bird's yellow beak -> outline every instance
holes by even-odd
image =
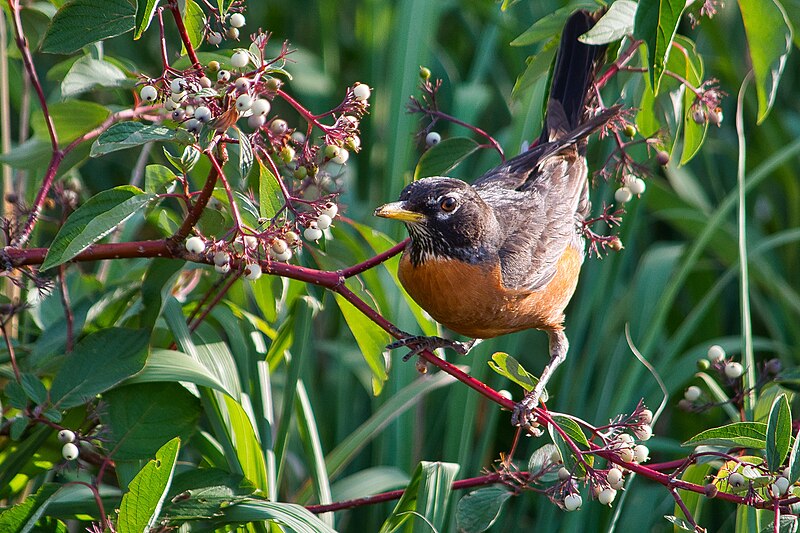
[[[423,214],[406,209],[404,202],[392,202],[377,208],[374,213],[375,216],[392,219],[399,220],[406,222],[420,222],[425,218]]]

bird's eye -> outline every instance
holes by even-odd
[[[452,212],[455,208],[457,204],[457,200],[451,196],[447,196],[442,199],[440,203],[440,208],[444,211],[448,212]]]

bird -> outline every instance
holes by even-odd
[[[550,359],[534,388],[518,403],[511,418],[513,425],[531,427],[534,408],[538,406],[548,380],[567,355],[569,344],[564,329],[565,309],[574,293],[586,251],[581,227],[590,210],[586,149],[588,136],[612,120],[620,110],[614,105],[591,117],[586,105],[592,96],[594,75],[605,48],[580,42],[577,38],[593,27],[596,18],[585,9],[571,14],[565,24],[555,62],[541,137],[528,150],[483,174],[471,184],[448,176],[427,177],[410,183],[401,193],[398,200],[376,208],[374,215],[405,222],[410,238],[399,263],[398,278],[409,295],[438,322],[454,332],[473,339],[487,339],[527,329],[540,329],[548,334]],[[406,358],[423,350],[448,346],[465,355],[475,341],[464,343],[439,338],[409,335],[388,347],[407,346],[413,350]]]

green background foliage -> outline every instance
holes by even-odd
[[[416,507],[444,531],[455,531],[456,501],[466,493],[449,489],[450,479],[478,476],[511,447],[514,434],[506,412],[444,374],[422,376],[395,351],[384,382],[375,379],[388,338],[352,307],[320,288],[266,275],[256,283],[237,282],[193,336],[184,321],[218,277],[207,267],[184,265],[183,277],[204,272],[188,299],[169,291],[182,265],[178,261],[128,259],[68,268],[67,282],[80,348],[114,332],[125,345],[91,370],[102,381],[49,398],[69,402],[49,418],[68,428],[84,423],[85,409],[75,396],[103,394],[104,448],[115,453],[118,490],[110,485],[101,491],[108,511],[120,505],[121,488],[140,486],[147,460],[176,451],[163,445],[180,435],[182,448],[173,475],[161,473],[159,493],[138,496],[149,503],[176,486],[207,491],[185,502],[164,499],[163,512],[173,517],[199,509],[213,515],[223,502],[236,502],[258,490],[272,501],[308,504],[341,500],[405,487],[412,476],[430,500],[391,502],[322,516],[322,521],[340,531],[373,531],[402,522],[401,510]],[[664,170],[651,163],[645,194],[629,203],[620,234],[625,250],[585,262],[578,290],[567,311],[570,354],[549,385],[549,407],[601,425],[621,412],[630,413],[641,398],[654,410],[663,399],[655,380],[633,355],[624,332],[664,380],[671,397],[648,445],[656,463],[686,456],[682,443],[703,430],[733,421],[724,408],[691,415],[676,407],[688,383],[703,383],[695,363],[715,343],[739,359],[743,348],[737,248],[737,157],[745,156],[746,224],[753,345],[757,362],[776,357],[790,370],[800,358],[800,230],[800,104],[795,96],[800,65],[793,49],[773,96],[765,80],[770,64],[773,28],[747,15],[757,1],[746,1],[728,4],[712,19],[693,29],[684,18],[676,29],[696,42],[704,78],[715,77],[724,93],[722,126],[707,129],[704,146],[686,166],[685,145],[672,146],[673,162]],[[405,237],[402,228],[371,216],[375,206],[393,200],[411,179],[422,152],[417,117],[404,112],[408,97],[416,92],[420,64],[444,80],[440,108],[495,135],[509,155],[539,133],[547,75],[519,81],[528,60],[548,68],[547,40],[508,45],[534,22],[566,5],[555,1],[520,2],[503,11],[490,1],[375,0],[296,2],[247,2],[247,28],[273,31],[273,46],[288,38],[292,46],[288,90],[313,111],[325,111],[340,102],[346,87],[360,80],[373,88],[370,113],[361,123],[362,151],[343,168],[342,213],[354,223],[337,222],[332,239],[303,257],[309,265],[333,270],[369,258]],[[491,513],[504,504],[493,531],[666,531],[674,528],[662,516],[675,514],[673,498],[661,486],[636,478],[610,509],[586,498],[582,511],[567,514],[536,492],[483,494]],[[16,504],[29,481],[50,515],[64,519],[97,511],[90,494],[76,484],[56,491],[45,472],[61,461],[54,429],[4,420],[0,446],[0,497]],[[42,384],[53,394],[80,378],[65,354],[66,327],[58,285],[41,300],[30,290],[16,347],[31,386],[21,392],[8,385],[2,396],[4,410],[42,402]],[[9,79],[13,131],[31,120],[20,145],[0,160],[27,171],[24,197],[31,202],[49,158],[47,133],[35,104],[24,100],[19,54],[12,44]],[[466,357],[446,356],[489,385],[521,397],[521,389],[491,370],[487,362],[496,351],[508,352],[535,375],[548,360],[546,334],[529,331],[483,342]],[[434,335],[437,327],[401,292],[394,258],[350,285],[403,330]],[[87,145],[70,154],[60,179],[79,179],[82,203],[99,192],[129,185],[141,148],[89,160]],[[54,119],[67,142],[106,119],[101,106],[132,105],[131,83],[112,70],[106,83],[73,77],[73,87],[105,86],[82,95],[80,130],[69,129],[75,115],[56,106]],[[85,58],[104,59],[124,73],[160,74],[158,31],[155,23],[132,45],[133,32],[84,48]],[[303,508],[251,502],[233,507],[223,520],[231,522],[277,518],[284,523],[312,524]],[[604,92],[606,102],[640,107],[657,79],[638,73],[623,73]],[[78,57],[35,53],[35,62],[49,99],[58,102],[63,79]],[[56,266],[93,242],[80,236],[65,242],[57,224],[42,220],[34,236],[34,246],[61,245],[47,265]],[[139,212],[113,237],[121,242],[154,236],[177,223],[168,213]],[[717,500],[690,500],[702,524],[714,531],[734,531],[734,506]],[[737,92],[748,71],[748,39],[756,53],[757,94],[750,85],[744,100],[745,153],[740,153],[734,122]],[[22,12],[31,47],[38,46],[55,9],[40,3]],[[469,180],[499,162],[496,152],[483,149],[469,156],[451,174]],[[761,393],[750,420],[766,423],[779,389],[790,394],[798,381],[787,374],[785,388],[772,384]],[[516,450],[521,466],[547,439],[523,439]],[[669,110],[676,83],[661,76],[658,108]],[[593,204],[613,201],[614,185],[596,179]],[[136,328],[153,329],[146,363],[137,351]],[[696,67],[670,56],[657,65],[697,76]],[[70,40],[43,39],[44,51],[72,51]],[[299,126],[302,122],[285,104],[275,101],[274,111]],[[470,136],[462,127],[441,124],[442,138]],[[67,467],[56,474],[58,480],[86,480],[86,474]],[[166,37],[172,59],[180,51],[173,27],[168,24]],[[191,173],[198,189],[209,168],[204,160]],[[589,154],[597,169],[609,152],[603,144]],[[1,350],[2,378],[13,380],[7,350]],[[160,149],[153,149],[147,162],[170,166]],[[787,0],[784,11],[798,23],[800,6]],[[199,57],[206,63],[220,52],[204,44]],[[204,480],[191,477],[196,464],[209,469]],[[654,117],[639,115],[636,124],[652,126]],[[168,351],[174,338],[180,353]]]

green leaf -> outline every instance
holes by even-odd
[[[488,363],[491,368],[496,372],[524,388],[528,392],[534,388],[538,380],[535,376],[522,367],[516,359],[509,355],[503,352],[496,352]],[[546,391],[542,393],[542,400],[547,401],[548,397]]]
[[[282,208],[285,201],[283,193],[277,180],[278,180],[266,165],[258,160],[259,170],[259,206],[260,216],[269,219],[273,218]]]
[[[147,30],[154,15],[157,4],[157,0],[137,0],[137,5],[135,21],[135,27],[134,40],[140,39],[141,35]]]
[[[777,471],[785,459],[789,451],[791,438],[792,419],[788,400],[785,394],[780,394],[773,402],[767,424],[766,441],[766,452],[767,464],[770,471]]]
[[[457,506],[456,515],[457,528],[459,532],[468,533],[479,533],[485,531],[491,527],[499,516],[505,501],[512,496],[512,492],[502,487],[487,487],[469,493],[460,500]]]
[[[789,466],[790,472],[789,479],[791,485],[797,482],[800,477],[800,429],[798,429],[798,433],[795,438],[789,459]]]
[[[180,439],[176,437],[165,444],[157,451],[155,460],[150,460],[134,478],[128,486],[129,491],[122,498],[117,525],[119,533],[129,533],[148,532],[155,526],[172,480],[180,446]]]
[[[147,194],[135,187],[126,185],[103,191],[91,198],[68,217],[66,223],[62,226],[49,249],[41,269],[46,270],[70,260],[93,244],[109,234],[116,227],[128,219],[154,199],[155,195]]]
[[[647,44],[650,81],[654,94],[658,95],[661,77],[666,66],[683,9],[685,5],[685,0],[640,0],[636,9],[634,29],[633,33],[635,38],[640,39]]]
[[[704,68],[702,58],[697,52],[695,43],[691,39],[677,34],[673,41],[681,46],[682,50],[677,50],[671,55],[667,64],[668,69],[681,75],[695,87],[699,86],[702,82]],[[685,164],[697,154],[704,141],[709,126],[708,122],[699,125],[693,120],[691,109],[696,97],[692,91],[684,90],[683,99],[683,138],[680,165]],[[682,120],[679,115],[676,120]]]
[[[562,435],[551,425],[548,429],[551,439],[559,450],[564,466],[569,471],[576,477],[582,477],[586,472],[586,463],[591,467],[594,459],[594,455],[582,455],[583,461],[579,461],[572,449],[567,443]],[[570,440],[580,448],[589,450],[589,445],[588,440],[579,425],[571,418],[561,415],[553,415],[552,418],[554,422],[567,436]]]
[[[48,109],[61,145],[67,144],[102,124],[111,114],[108,108],[93,102],[71,100],[49,104]],[[49,140],[48,129],[41,110],[36,110],[31,117],[31,124],[35,137]]]
[[[43,404],[47,399],[47,389],[40,379],[35,375],[27,373],[22,373],[20,384],[28,398],[29,398],[37,405]]]
[[[74,52],[91,43],[126,33],[134,28],[136,8],[126,0],[72,0],[63,5],[54,16],[44,38],[41,48],[43,52],[66,54]]]
[[[560,35],[564,27],[567,18],[578,9],[591,8],[598,6],[594,1],[581,1],[579,2],[570,2],[570,4],[556,10],[552,13],[540,18],[524,32],[516,38],[509,44],[512,46],[527,46],[539,43],[540,41],[553,39]],[[614,4],[622,1],[626,2],[630,0],[620,0]]]
[[[532,475],[540,475],[540,472],[550,467],[553,463],[553,453],[559,450],[554,444],[548,443],[537,449],[530,457],[528,463],[528,472]],[[536,477],[543,482],[548,481],[543,477]]]
[[[184,22],[190,42],[195,49],[199,47],[203,41],[206,23],[205,15],[202,9],[194,0],[185,0],[185,11],[182,13]],[[185,46],[182,46],[182,55],[186,55],[186,51]]]
[[[222,507],[240,502],[256,492],[256,487],[241,475],[233,474],[217,468],[197,468],[177,474],[174,478],[167,496],[170,502],[164,507],[164,514],[172,520],[181,520],[211,518],[220,514]]]
[[[117,123],[113,125],[96,139],[92,146],[90,157],[96,157],[116,151],[134,147],[151,142],[164,141],[173,141],[176,137],[176,132],[163,126],[145,124],[140,122],[127,121]]]
[[[774,103],[778,87],[792,43],[792,29],[784,9],[779,2],[772,0],[739,0],[738,2],[744,25],[748,44],[748,51],[755,78],[758,103],[758,124],[762,123]]]
[[[694,446],[705,445],[764,449],[766,445],[766,436],[767,426],[765,423],[753,422],[735,422],[727,425],[703,431],[681,445],[686,446]]]
[[[771,520],[762,527],[759,533],[797,533],[798,529],[798,516],[782,514],[779,517],[779,521],[777,529],[775,529],[775,525],[772,520]]]
[[[224,509],[224,516],[216,521],[226,523],[265,521],[276,522],[296,533],[337,533],[322,521],[322,520],[300,505],[290,503],[274,502],[259,500],[251,500],[230,506]]]
[[[112,63],[103,60],[95,59],[89,56],[83,56],[75,62],[65,76],[61,84],[61,97],[65,99],[73,97],[98,87],[114,88],[127,86],[132,83],[121,69]],[[81,116],[73,110],[71,117],[74,119]],[[61,130],[58,135],[61,136]]]
[[[120,328],[107,328],[88,335],[75,346],[73,353],[69,355],[53,380],[50,393],[51,401],[63,410],[83,404],[138,372],[144,367],[148,352],[149,334],[143,330]]]
[[[220,14],[224,16],[227,12],[230,7],[233,3],[234,0],[217,0],[217,3]]]
[[[154,349],[150,355],[142,371],[129,379],[125,381],[125,385],[140,383],[167,382],[186,382],[215,389],[228,395],[232,394],[220,380],[206,367],[198,361],[182,352],[163,349]]]
[[[25,390],[21,384],[16,381],[9,381],[4,387],[3,391],[7,399],[10,406],[21,410],[26,408],[29,400],[29,398]]]
[[[453,169],[467,157],[479,149],[478,143],[471,139],[464,137],[453,137],[455,138],[446,139],[435,145],[426,151],[420,159],[415,169],[414,178],[416,180],[426,177],[444,175],[449,171]]]
[[[171,294],[175,279],[182,270],[185,262],[172,259],[156,258],[150,261],[141,286],[142,307],[140,325],[143,329],[152,330],[164,307],[164,303]]]
[[[177,177],[173,171],[164,166],[156,164],[146,165],[145,172],[145,191],[152,194],[161,194],[166,193],[172,190]]]
[[[107,412],[101,412],[101,421],[111,429],[106,445],[110,456],[118,460],[140,460],[151,456],[168,441],[177,436],[186,441],[196,429],[200,413],[199,400],[180,385],[169,383],[145,383],[121,386],[102,395],[108,405]]]
[[[43,483],[36,493],[29,496],[22,502],[6,509],[0,513],[0,531],[6,532],[25,533],[32,531],[39,531],[36,527],[36,523],[42,516],[46,510],[48,504],[52,498],[61,487],[58,483]]]
[[[455,463],[421,461],[422,475],[417,495],[417,511],[421,516],[417,521],[417,528],[431,527],[436,531],[444,531],[452,489],[452,485],[461,467]]]
[[[617,41],[628,35],[632,34],[634,29],[634,22],[637,15],[637,3],[630,0],[617,0],[610,6],[608,10],[589,31],[578,39],[586,44],[597,45],[606,44]]]
[[[387,519],[383,523],[379,533],[390,533],[399,529],[417,510],[417,500],[419,492],[419,488],[423,474],[423,464],[419,463],[415,469],[408,484],[405,489],[402,496]]]
[[[523,74],[518,77],[512,90],[512,97],[517,98],[526,89],[534,84],[543,77],[547,76],[558,48],[559,40],[553,39],[544,45],[538,54],[528,57],[526,61],[527,66]]]
[[[664,518],[671,523],[678,529],[683,531],[696,532],[695,528],[684,519],[671,515],[665,515]]]
[[[236,128],[239,141],[239,169],[240,175],[243,180],[246,179],[253,165],[254,155],[252,147],[247,135],[243,133],[240,129]]]

